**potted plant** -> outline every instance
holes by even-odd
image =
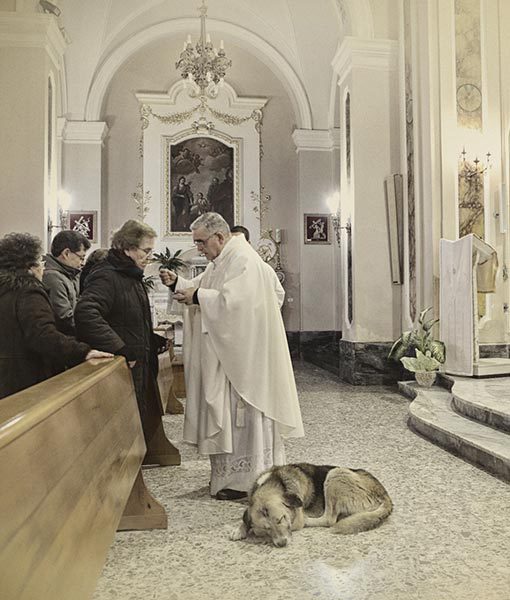
[[[394,343],[389,354],[389,358],[401,362],[408,371],[415,373],[415,379],[421,385],[429,387],[435,382],[437,372],[445,360],[446,353],[444,342],[434,339],[433,332],[434,325],[438,323],[440,319],[427,318],[427,313],[432,310],[432,306],[422,310],[419,316],[417,326],[411,330],[404,332]],[[413,351],[415,356],[408,356]]]
[[[164,252],[158,253],[154,253],[153,256],[156,262],[159,262],[162,268],[168,269],[177,273],[181,270],[187,266],[186,262],[182,260],[179,256],[183,250],[177,250],[173,256],[168,247],[166,247]]]

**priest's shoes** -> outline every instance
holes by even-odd
[[[217,492],[215,496],[216,500],[236,500],[248,497],[247,496],[247,492],[240,491],[226,488]]]

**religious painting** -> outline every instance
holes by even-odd
[[[331,219],[329,214],[304,214],[304,244],[331,244]]]
[[[92,243],[97,243],[98,239],[97,234],[97,211],[69,211],[67,219],[67,225],[68,229],[81,233]]]
[[[194,220],[206,212],[218,212],[232,228],[236,220],[235,183],[235,157],[234,148],[213,137],[195,137],[169,145],[167,154],[169,207],[168,216],[169,221],[167,229],[169,234],[176,233],[189,233],[189,227]]]

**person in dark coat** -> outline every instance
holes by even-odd
[[[146,224],[130,219],[112,237],[112,246],[105,259],[96,264],[87,275],[84,287],[75,309],[75,321],[78,338],[100,349],[125,357],[130,367],[146,441],[151,438],[154,411],[161,415],[161,404],[157,385],[158,363],[157,350],[166,340],[154,334],[149,301],[143,280],[144,270],[153,251],[156,232]]]
[[[108,248],[98,248],[89,254],[86,260],[85,264],[81,270],[80,274],[79,283],[79,293],[81,294],[84,288],[85,281],[89,273],[96,264],[101,261],[105,259],[108,253]]]
[[[4,398],[38,383],[56,374],[65,368],[74,366],[88,359],[112,356],[92,349],[88,344],[78,342],[73,338],[58,331],[49,298],[42,283],[44,264],[41,255],[42,249],[40,240],[30,234],[12,233],[3,237],[0,242],[0,398]]]
[[[79,291],[80,272],[85,261],[86,253],[91,245],[88,239],[78,231],[68,230],[58,232],[52,241],[50,253],[45,256],[45,269],[43,277],[43,283],[49,294],[51,304],[55,314],[57,326],[60,331],[68,335],[75,336],[74,321],[74,312]]]

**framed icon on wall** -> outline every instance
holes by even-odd
[[[77,231],[82,234],[92,243],[98,243],[97,218],[97,211],[69,211],[68,216],[68,229],[75,231]]]
[[[331,216],[328,214],[304,214],[304,244],[331,244]]]

